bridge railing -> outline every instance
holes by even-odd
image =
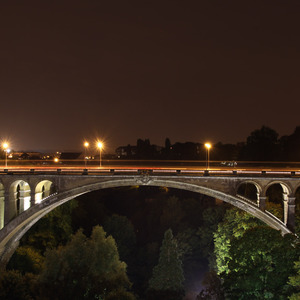
[[[226,169],[228,170],[218,169],[192,168],[155,168],[139,167],[141,168],[125,167],[110,168],[100,167],[94,167],[86,168],[70,166],[60,166],[58,169],[57,166],[50,167],[22,166],[12,167],[0,169],[0,174],[5,175],[24,174],[28,175],[33,174],[37,175],[40,174],[58,174],[62,175],[66,174],[71,175],[117,175],[115,174],[124,175],[128,174],[149,175],[167,175],[165,174],[180,176],[236,176],[243,177],[248,176],[271,177],[300,177],[300,170],[297,171],[293,170],[268,170]]]
[[[117,166],[138,167],[142,166],[155,167],[162,167],[166,168],[171,167],[197,167],[204,168],[208,165],[206,160],[174,160],[132,159],[102,159],[101,163],[104,167],[113,166]],[[45,159],[11,159],[7,158],[7,165],[12,167],[25,166],[38,166],[36,167],[60,166],[95,167],[99,166],[99,159],[90,159],[86,160],[82,159],[62,159],[58,158],[54,160],[53,158]],[[229,161],[210,160],[209,163],[210,168],[232,168],[261,169],[265,168],[280,169],[289,168],[300,169],[300,161]],[[0,167],[6,165],[6,160],[2,159],[0,161]]]

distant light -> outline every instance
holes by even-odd
[[[89,143],[87,141],[84,143],[84,147],[89,147]]]
[[[209,149],[213,146],[209,143],[205,143],[205,147],[208,149]]]
[[[103,143],[101,142],[97,142],[97,147],[100,149],[102,149],[103,145]]]
[[[9,147],[8,143],[4,142],[2,146],[5,150],[6,149]]]
[[[60,161],[59,160],[56,156],[54,159],[54,163],[55,161],[56,163]]]

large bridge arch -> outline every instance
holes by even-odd
[[[0,267],[4,267],[17,247],[20,239],[37,221],[54,209],[62,204],[83,194],[102,189],[140,185],[147,186],[161,186],[171,188],[180,189],[202,194],[225,201],[251,214],[261,220],[274,229],[280,230],[282,234],[291,233],[291,231],[281,222],[273,216],[262,211],[256,206],[234,195],[230,195],[226,193],[210,188],[192,183],[182,182],[170,179],[161,179],[156,177],[151,179],[147,178],[148,177],[139,179],[132,177],[127,179],[112,179],[105,181],[88,184],[72,188],[68,190],[50,195],[46,200],[31,207],[9,222],[0,232]]]

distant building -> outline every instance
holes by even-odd
[[[10,152],[9,158],[13,159],[24,160],[29,160],[27,159],[33,160],[37,160],[42,159],[43,154],[39,152],[12,152],[11,154]]]
[[[60,155],[59,159],[62,160],[72,160],[79,159],[82,154],[82,152],[62,152]]]
[[[133,146],[130,145],[126,146],[121,146],[116,149],[116,154],[118,158],[130,158],[134,157],[137,153],[137,146]]]

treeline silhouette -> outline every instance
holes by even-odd
[[[292,134],[279,137],[279,134],[273,129],[263,125],[260,129],[255,130],[247,137],[246,142],[240,142],[236,144],[224,144],[220,142],[213,144],[210,153],[211,160],[230,161],[300,161],[300,126],[297,126]],[[115,150],[119,159],[156,159],[179,160],[206,160],[206,150],[204,143],[186,142],[177,142],[172,144],[169,138],[166,138],[164,147],[151,144],[149,139],[138,139],[135,146],[129,145],[120,147]]]

